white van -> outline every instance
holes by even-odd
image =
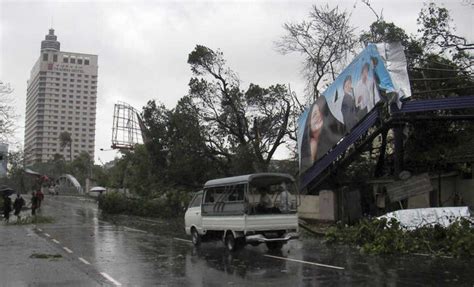
[[[203,241],[219,239],[223,240],[228,250],[233,251],[247,244],[257,245],[264,242],[270,250],[279,249],[291,239],[299,238],[297,209],[298,199],[293,177],[287,174],[275,173],[260,173],[212,180],[205,183],[203,190],[196,193],[190,203],[185,215],[185,229],[187,234],[192,236],[193,245],[198,245]]]

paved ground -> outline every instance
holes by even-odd
[[[66,285],[73,286],[98,286],[105,281],[98,276],[94,276],[93,271],[83,265],[73,256],[59,250],[55,243],[38,235],[33,226],[0,226],[0,286],[62,286]],[[33,258],[34,254],[39,257],[44,256],[60,256],[60,258],[53,258],[47,259],[37,258]]]
[[[269,253],[264,246],[253,247],[249,246],[234,254],[229,254],[220,242],[203,244],[200,248],[194,248],[184,233],[181,219],[167,221],[120,216],[106,217],[100,215],[95,202],[84,198],[61,196],[47,197],[41,213],[55,218],[55,222],[50,224],[22,226],[0,225],[0,286],[93,286],[97,285],[124,286],[341,286],[391,286],[458,285],[473,286],[474,276],[471,270],[474,262],[455,259],[414,256],[375,257],[362,255],[356,250],[342,246],[328,247],[320,240],[308,238],[291,242],[278,253]],[[52,259],[29,258],[33,254],[60,254],[62,258]]]

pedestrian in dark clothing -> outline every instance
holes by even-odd
[[[36,210],[38,207],[38,198],[36,192],[33,191],[31,199],[31,213],[32,215],[36,215]]]
[[[3,209],[4,213],[4,219],[7,223],[9,220],[11,210],[12,212],[12,207],[11,198],[10,200],[9,196],[5,195],[3,199],[4,201]]]
[[[16,198],[13,204],[14,214],[16,217],[17,215],[18,220],[21,218],[20,213],[22,208],[25,204],[25,201],[19,193],[18,193]]]

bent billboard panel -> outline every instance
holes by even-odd
[[[399,44],[369,44],[336,79],[311,106],[306,109],[298,120],[298,145],[300,172],[304,172],[341,140],[345,135],[349,133],[356,124],[382,100],[392,100],[394,95],[402,98],[411,97],[406,67],[406,62],[403,52],[403,47]]]

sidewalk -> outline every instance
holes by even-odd
[[[0,286],[7,286],[100,286],[99,282],[85,273],[85,271],[80,269],[78,263],[58,246],[44,238],[39,236],[35,231],[35,225],[7,225],[2,221],[0,225]],[[46,257],[50,256],[50,258],[36,258],[30,257],[35,255],[39,257]],[[16,221],[15,217],[9,219],[12,222]],[[51,258],[54,255],[59,258]]]

